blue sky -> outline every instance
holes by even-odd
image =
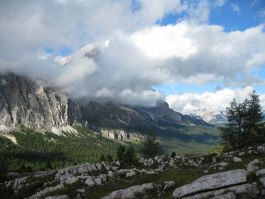
[[[155,105],[158,100],[166,100],[168,96],[175,95],[175,101],[171,98],[171,107],[181,112],[194,111],[198,104],[208,107],[203,101],[211,102],[223,98],[228,100],[212,107],[221,107],[232,98],[225,98],[226,94],[232,97],[236,95],[245,96],[254,87],[258,93],[264,94],[263,99],[265,108],[265,8],[265,0],[89,0],[83,1],[61,0],[47,0],[43,1],[27,0],[27,5],[20,0],[0,1],[0,71],[9,71],[47,80],[53,85],[60,88],[70,96],[83,97],[94,100],[107,99],[131,105]],[[210,99],[205,93],[211,93],[214,100]],[[199,103],[192,103],[200,98],[205,99]],[[183,101],[183,106],[180,110],[180,97]]]
[[[257,26],[261,24],[265,23],[265,0],[225,0],[223,6],[216,6],[215,1],[211,1],[210,8],[211,8],[208,21],[206,22],[212,25],[221,25],[226,32],[233,31],[243,31],[248,28]],[[174,84],[165,84],[153,87],[166,95],[182,93],[188,92],[197,93],[202,93],[207,91],[212,92],[225,87],[222,82],[217,82],[219,81],[205,85],[195,85],[182,83]],[[189,15],[186,13],[169,13],[163,18],[157,21],[157,24],[164,26],[171,24],[172,25],[181,20],[185,19]],[[260,70],[255,71],[255,75],[261,79],[265,79],[265,66],[262,65]],[[264,85],[255,85],[254,87],[258,93],[264,94],[265,90]],[[227,86],[232,89],[235,89],[236,87]],[[193,2],[192,0],[188,2]]]

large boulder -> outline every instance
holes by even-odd
[[[247,171],[242,169],[238,169],[236,170],[232,170],[224,172],[209,175],[203,176],[191,183],[175,189],[173,193],[173,198],[180,198],[186,196],[192,195],[201,192],[208,191],[222,188],[234,185],[245,183],[247,180]]]
[[[150,198],[150,193],[154,190],[156,189],[156,185],[152,183],[145,183],[147,184],[138,185],[130,187],[125,189],[121,189],[113,192],[107,196],[106,196],[101,199],[133,199],[137,197],[135,196],[141,196],[141,198]]]

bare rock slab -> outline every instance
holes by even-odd
[[[203,176],[191,183],[175,189],[173,193],[173,198],[180,198],[186,196],[192,195],[197,193],[204,192],[212,190],[214,190],[226,187],[244,183],[247,181],[247,171],[243,169],[239,169],[235,170],[232,170],[224,172],[217,173],[209,175]]]
[[[144,198],[151,198],[149,197],[148,196],[148,191],[152,191],[156,189],[156,185],[152,183],[145,183],[147,184],[138,185],[130,187],[125,189],[121,189],[113,192],[107,196],[101,199],[133,199],[137,197],[135,196],[141,195],[143,199]]]

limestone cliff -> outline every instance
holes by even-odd
[[[58,127],[63,126],[69,124],[68,113],[68,98],[63,94],[51,88],[45,88],[39,84],[29,79],[24,77],[11,74],[0,74],[0,125],[10,127],[14,127],[17,125],[23,125],[30,128],[39,129],[50,129],[53,127]]]
[[[112,130],[119,129],[119,131],[124,131],[123,139],[127,139],[125,134],[134,132],[145,133],[151,130],[158,132],[163,130],[164,127],[176,127],[180,125],[207,125],[207,124],[176,112],[169,108],[167,103],[163,102],[159,103],[156,107],[134,107],[110,102],[106,103],[88,102],[87,99],[79,100],[75,100],[68,98],[65,94],[54,88],[41,86],[42,84],[25,77],[12,74],[0,74],[0,130],[7,127],[14,128],[18,125],[22,125],[34,129],[46,129],[50,130],[56,128],[62,128],[68,125],[72,125],[75,121],[99,132],[103,129]]]

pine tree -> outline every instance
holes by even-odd
[[[220,128],[222,132],[221,136],[224,144],[229,145],[233,148],[240,148],[247,145],[258,142],[263,139],[264,135],[262,133],[264,130],[261,125],[262,117],[261,107],[259,99],[259,94],[258,96],[254,90],[249,96],[249,99],[243,100],[245,101],[241,103],[237,103],[235,99],[231,102],[229,108],[228,106],[226,110],[227,122],[226,127]]]
[[[143,143],[142,147],[141,152],[142,153],[144,157],[153,157],[157,155],[161,154],[162,150],[161,146],[160,146],[159,142],[153,134],[151,131],[147,136],[144,142]]]

